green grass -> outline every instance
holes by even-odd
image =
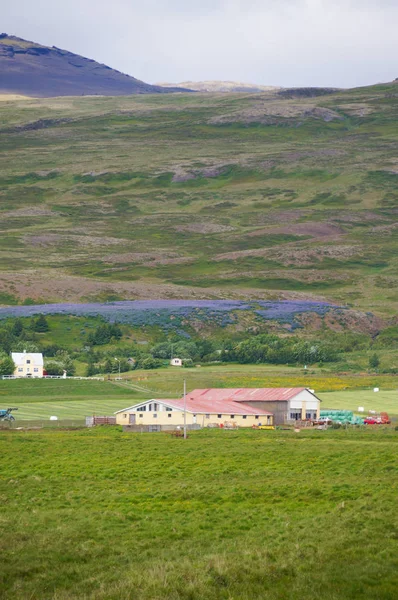
[[[322,404],[321,408],[344,409],[357,411],[358,407],[363,407],[365,410],[364,414],[366,415],[370,409],[378,412],[385,411],[392,415],[398,416],[398,390],[382,390],[378,392],[371,390],[364,390],[329,392],[322,394]]]
[[[44,600],[171,600],[253,600],[320,600],[393,600],[396,596],[398,563],[396,549],[398,530],[395,483],[397,472],[398,433],[390,430],[374,431],[280,432],[242,431],[237,432],[202,430],[191,434],[186,442],[161,434],[124,434],[117,428],[71,432],[0,432],[2,520],[0,580],[3,600],[39,599]]]
[[[14,413],[16,424],[29,420],[48,420],[50,416],[56,416],[60,419],[81,419],[92,414],[111,415],[117,410],[136,404],[142,399],[151,397],[149,393],[141,392],[104,381],[54,380],[6,380],[0,381],[0,408],[18,407],[18,412]]]

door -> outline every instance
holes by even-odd
[[[129,424],[131,425],[135,425],[136,423],[136,415],[134,414],[129,414]]]

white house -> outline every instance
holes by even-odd
[[[11,357],[16,367],[14,373],[14,377],[22,377],[43,378],[43,365],[44,365],[42,353],[36,353],[24,352],[22,353],[12,352]]]
[[[172,358],[170,362],[171,367],[172,366],[181,367],[183,366],[183,362],[181,358]]]

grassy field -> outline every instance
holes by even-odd
[[[395,390],[382,390],[376,393],[371,390],[356,390],[325,393],[321,394],[322,403],[321,408],[343,409],[357,411],[359,407],[363,407],[365,416],[369,410],[373,410],[377,412],[384,411],[388,412],[392,416],[398,417],[398,389]]]
[[[6,304],[29,301],[135,298],[228,298],[323,297],[384,316],[393,316],[398,305],[396,202],[397,176],[396,150],[397,126],[396,83],[344,91],[316,98],[284,98],[273,93],[216,95],[200,94],[110,98],[17,99],[1,102],[1,254],[2,264],[0,301]]]
[[[6,380],[0,382],[0,404],[3,409],[10,406],[18,407],[18,412],[14,413],[17,423],[27,420],[48,420],[50,416],[56,416],[60,419],[80,419],[93,414],[100,415],[112,415],[114,411],[138,403],[140,399],[151,397],[149,395],[130,388],[123,387],[106,382],[95,381],[61,380]]]
[[[0,432],[2,521],[0,580],[3,600],[162,600],[254,600],[320,600],[394,600],[398,582],[396,488],[398,433],[391,431],[276,432],[244,431],[234,432],[206,430],[192,433],[186,442],[163,434],[126,434],[105,428],[75,432]]]

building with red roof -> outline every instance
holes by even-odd
[[[214,388],[212,389],[196,389],[186,394],[185,399],[156,399],[148,400],[136,405],[116,412],[117,423],[124,425],[135,425],[152,426],[156,429],[162,426],[182,426],[184,421],[184,411],[187,424],[200,426],[221,425],[232,423],[236,426],[250,427],[254,425],[268,425],[281,424],[303,419],[312,419],[319,418],[320,400],[315,396],[314,392],[305,388]]]

